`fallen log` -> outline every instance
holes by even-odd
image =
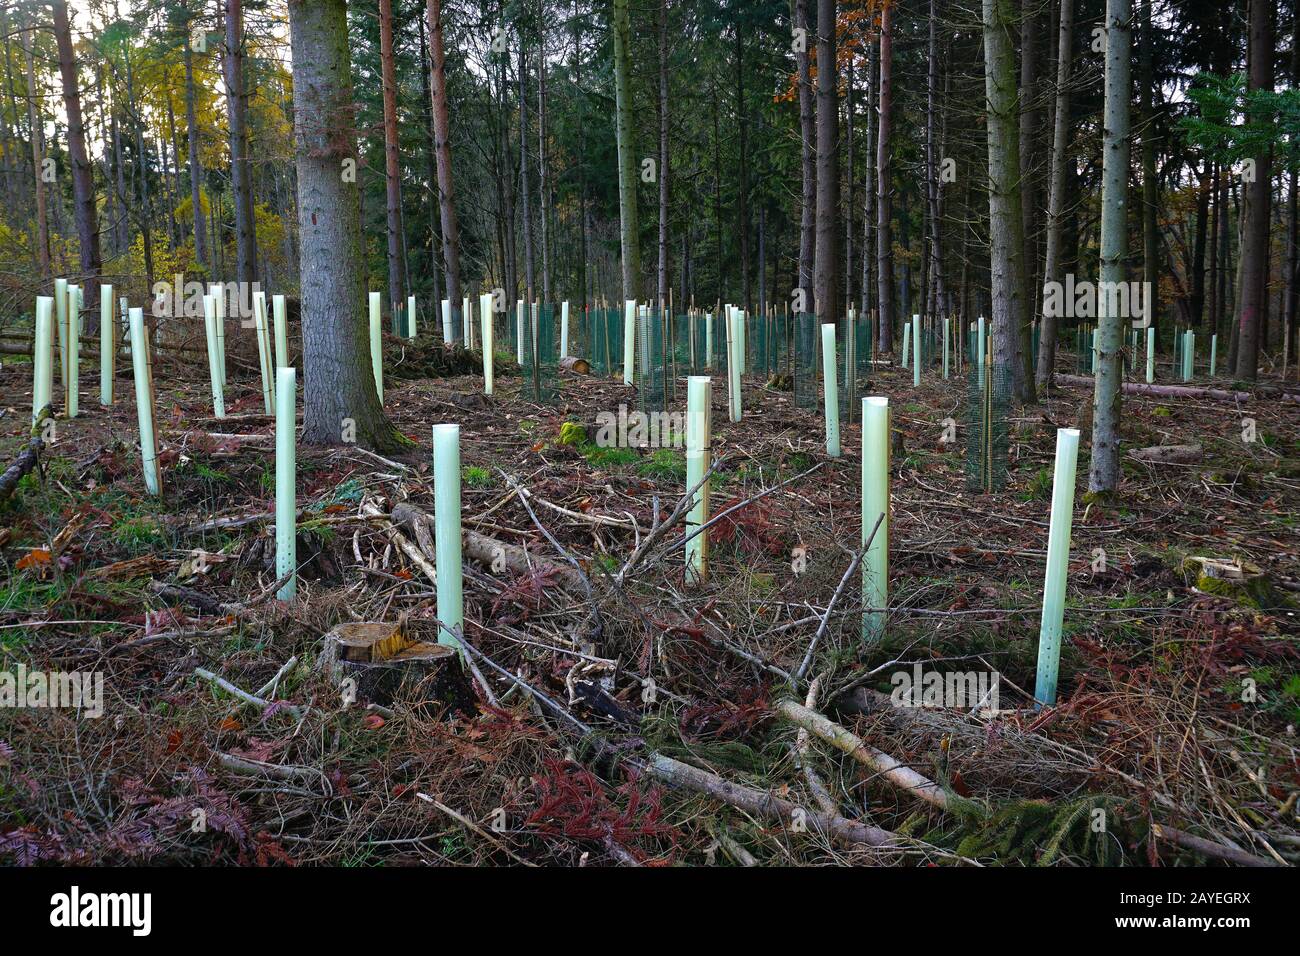
[[[1252,392],[1219,389],[1201,386],[1160,385],[1130,382],[1124,382],[1121,387],[1125,393],[1165,397],[1200,398],[1230,401],[1253,401],[1258,397]],[[1090,377],[1062,374],[1057,374],[1054,380],[1060,384],[1089,387],[1093,387],[1095,381]],[[1283,401],[1300,404],[1300,394],[1285,392],[1277,392],[1275,396]]]
[[[1165,445],[1134,449],[1127,452],[1128,457],[1140,461],[1153,464],[1163,463],[1168,464],[1189,464],[1201,461],[1203,456],[1203,450],[1201,444],[1182,444],[1178,445]]]
[[[845,842],[872,846],[902,848],[910,842],[894,832],[870,826],[842,816],[801,807],[793,802],[772,794],[728,781],[712,773],[681,762],[658,753],[652,753],[645,763],[645,773],[670,786],[706,795],[740,809],[788,826],[813,828]]]
[[[955,800],[933,781],[887,754],[874,748],[839,724],[791,699],[786,699],[777,703],[776,709],[783,717],[838,749],[870,769],[891,785],[943,810],[951,809]]]
[[[33,426],[29,443],[10,465],[0,476],[0,503],[4,502],[12,495],[20,480],[38,464],[40,454],[44,447],[42,434],[45,420],[52,419],[51,407],[47,405],[39,414]]]
[[[536,571],[549,575],[560,588],[573,593],[586,595],[582,579],[575,569],[548,560],[540,559],[523,548],[467,529],[463,531],[462,555],[485,565],[495,573],[508,572],[517,576]],[[431,564],[436,561],[436,551],[432,536],[433,518],[410,503],[401,503],[394,507],[390,516],[394,525],[413,534],[425,558]]]
[[[589,375],[591,371],[590,363],[585,359],[575,356],[567,356],[560,359],[559,364],[560,368],[581,375]]]

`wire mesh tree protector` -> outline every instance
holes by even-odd
[[[558,351],[555,333],[554,306],[534,303],[525,307],[522,326],[524,363],[522,369],[523,379],[522,394],[538,404],[555,404],[559,399],[558,380]]]
[[[666,332],[664,325],[665,314],[657,308],[649,310],[643,315],[637,329],[637,340],[636,371],[640,411],[646,414],[665,411],[668,403],[668,375],[665,346]]]
[[[1009,431],[1007,416],[1010,397],[1011,371],[1007,366],[986,364],[971,368],[968,379],[968,397],[966,413],[965,475],[967,489],[989,493],[1005,487],[1008,465]]]
[[[795,366],[793,381],[796,408],[816,409],[821,399],[819,385],[820,350],[818,341],[816,315],[809,313],[798,313],[794,316]]]

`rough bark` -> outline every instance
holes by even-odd
[[[294,92],[294,123],[301,253],[302,329],[304,372],[304,443],[326,445],[342,444],[344,418],[354,421],[357,442],[387,451],[403,443],[381,408],[372,373],[367,316],[359,189],[354,177],[343,177],[345,164],[357,161],[356,138],[345,0],[289,0]]]
[[[1241,273],[1239,296],[1238,337],[1236,352],[1236,377],[1244,381],[1255,381],[1257,374],[1261,329],[1266,304],[1269,252],[1269,213],[1271,186],[1271,149],[1263,148],[1254,157],[1254,177],[1243,186]],[[1249,13],[1248,88],[1251,92],[1273,90],[1273,3],[1269,0],[1251,0]]]
[[[187,164],[189,172],[196,259],[198,263],[208,274],[212,275],[212,264],[209,258],[207,239],[207,224],[201,201],[201,190],[203,176],[196,111],[196,98],[191,41],[188,35],[184,44],[185,96],[188,154]],[[187,18],[187,32],[192,28]]]
[[[1069,87],[1071,78],[1074,16],[1074,0],[1060,0],[1060,11],[1057,46],[1058,50],[1053,138],[1050,163],[1044,283],[1060,283],[1062,274],[1062,246],[1065,204],[1066,166],[1070,159],[1068,152],[1070,109]],[[1039,389],[1050,388],[1053,382],[1058,332],[1058,318],[1044,311],[1040,333],[1036,378]]]
[[[430,75],[437,172],[437,184],[443,255],[446,278],[447,296],[454,308],[462,299],[460,265],[459,228],[455,206],[452,169],[443,30],[441,14],[441,0],[428,0],[427,13],[431,62]]]
[[[1106,35],[1100,245],[1100,282],[1117,283],[1125,280],[1126,228],[1125,217],[1130,145],[1130,109],[1131,0],[1107,0],[1105,22]],[[1099,307],[1097,334],[1097,370],[1095,374],[1089,491],[1110,492],[1117,487],[1120,471],[1121,357],[1126,319]]]
[[[815,245],[816,205],[816,138],[814,96],[811,73],[811,54],[807,46],[813,39],[808,33],[807,0],[795,0],[795,28],[804,31],[803,50],[796,53],[801,145],[801,190],[800,231],[798,262],[798,286],[806,297],[812,295]]]
[[[72,169],[74,216],[79,242],[80,267],[84,299],[87,303],[98,303],[98,284],[102,265],[92,169],[87,153],[76,62],[65,0],[56,0],[53,4],[53,23],[58,53],[64,105],[67,122],[67,147]],[[97,322],[98,310],[91,310],[93,315]]]
[[[389,298],[390,308],[394,310],[405,303],[407,282],[403,244],[403,225],[397,106],[397,93],[392,0],[379,0],[380,50],[385,159],[387,253]]]
[[[983,0],[987,115],[991,312],[993,362],[1008,369],[1012,396],[1023,401],[1024,377],[1020,349],[1023,308],[1023,255],[1018,126],[1017,78],[1011,30],[1015,17],[1009,0]]]
[[[891,352],[894,317],[894,269],[892,243],[892,187],[891,138],[892,124],[893,4],[884,4],[881,13],[879,52],[879,84],[877,126],[876,244],[878,319],[879,325],[878,349],[882,352]]]
[[[620,237],[622,256],[622,295],[624,299],[639,299],[640,271],[639,228],[637,202],[637,179],[635,168],[630,56],[631,38],[629,0],[613,0],[613,39],[616,98],[616,125],[620,219]]]
[[[835,323],[839,314],[839,256],[838,251],[839,229],[839,136],[835,29],[837,0],[818,0],[817,155],[817,214],[815,264],[815,303],[818,323]]]
[[[247,98],[243,73],[244,57],[243,0],[225,0],[225,32],[224,69],[231,155],[231,189],[235,215],[236,235],[236,267],[238,282],[249,283],[256,281],[257,251],[251,161],[247,124]]]

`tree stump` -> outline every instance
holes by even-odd
[[[359,703],[373,703],[388,707],[398,698],[416,702],[419,710],[435,714],[473,709],[474,697],[456,650],[449,646],[412,639],[402,624],[361,622],[340,624],[327,633],[316,664]]]

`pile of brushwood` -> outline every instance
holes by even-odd
[[[1295,864],[1300,858],[1296,613],[1300,406],[1273,398],[1125,396],[1125,447],[1199,444],[1200,454],[1126,458],[1121,495],[1077,498],[1058,706],[1035,710],[1032,700],[1055,427],[1078,424],[1089,392],[1073,384],[1013,416],[1007,488],[989,496],[965,492],[960,448],[943,424],[961,418],[962,387],[879,365],[866,388],[893,403],[891,591],[884,636],[864,643],[857,563],[860,535],[858,428],[843,424],[844,457],[826,457],[820,418],[757,380],[745,384],[743,422],[727,422],[725,388],[714,387],[710,579],[688,588],[683,573],[685,462],[681,448],[602,448],[591,426],[597,413],[636,403],[635,391],[612,380],[565,375],[557,408],[522,401],[516,378],[484,399],[476,354],[389,341],[389,413],[416,445],[398,457],[352,447],[299,449],[298,599],[275,599],[273,424],[263,412],[255,366],[231,365],[227,419],[213,420],[204,375],[156,368],[164,495],[143,493],[130,378],[119,379],[119,402],[101,409],[83,377],[83,415],[57,427],[0,511],[0,672],[25,690],[0,711],[0,863],[661,865],[886,864],[900,865]],[[429,425],[461,424],[465,630],[460,653],[439,649]],[[0,469],[30,449],[30,365],[0,365]],[[31,676],[90,675],[81,708],[38,706]],[[980,691],[962,702],[900,692],[930,677]]]

